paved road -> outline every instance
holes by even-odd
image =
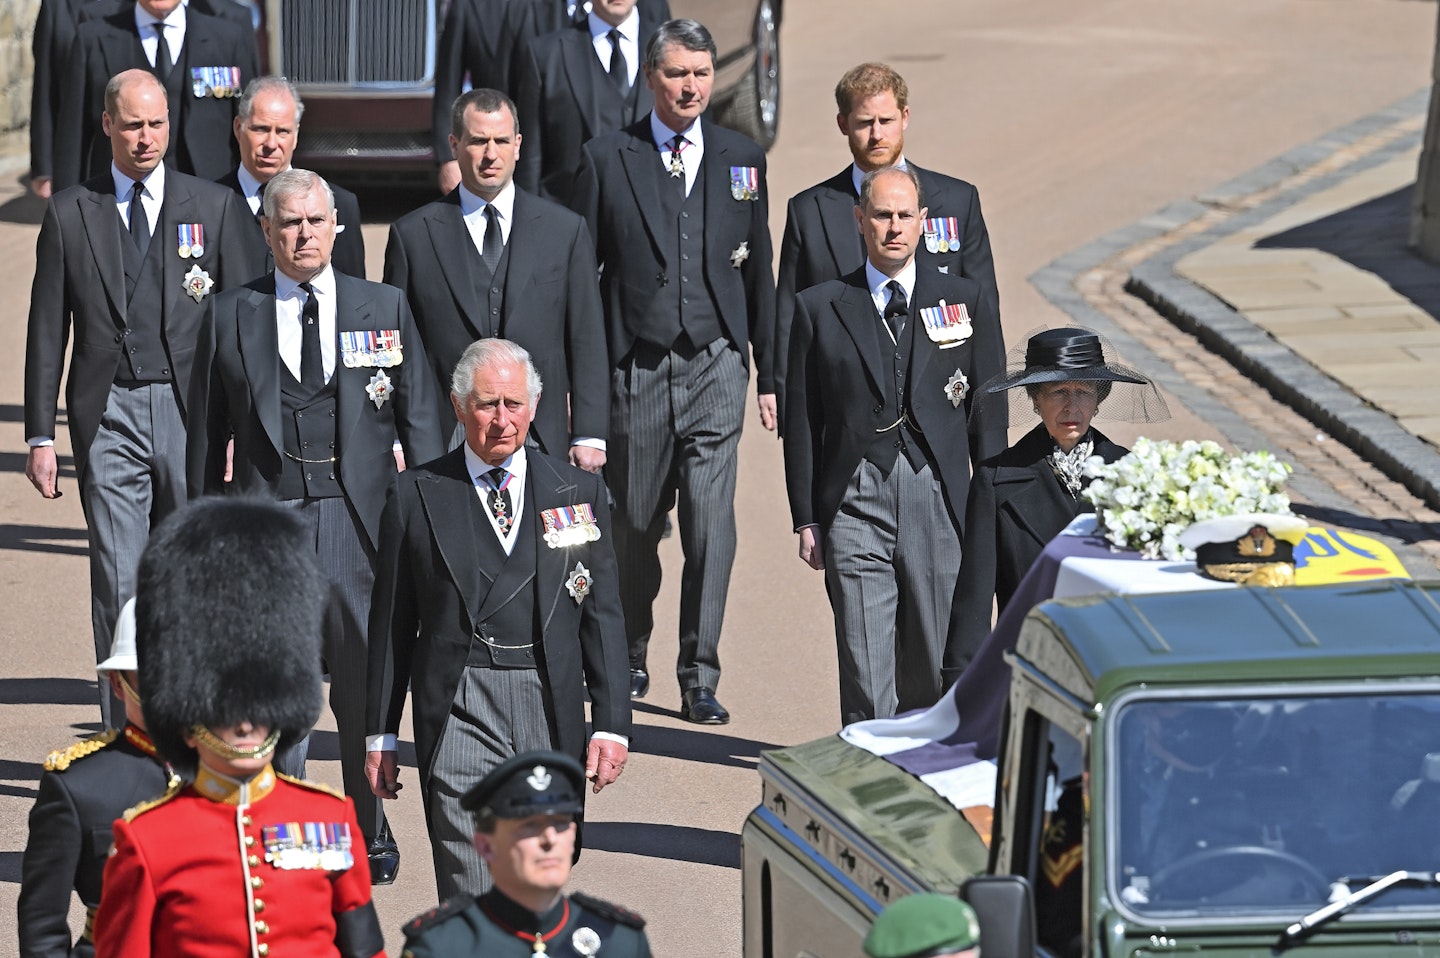
[[[887,59],[908,76],[912,89],[911,156],[979,184],[995,250],[1008,337],[1067,319],[1026,280],[1056,258],[1180,198],[1190,197],[1419,89],[1427,82],[1435,20],[1434,4],[1400,0],[1222,0],[1185,4],[1124,0],[1006,2],[1002,0],[904,0],[877,12],[855,0],[790,0],[784,30],[783,131],[770,161],[776,237],[783,226],[783,198],[839,169],[847,159],[834,127],[831,88],[843,68],[865,59]],[[736,717],[724,730],[700,731],[677,720],[678,691],[662,679],[637,712],[636,752],[623,780],[593,803],[577,884],[647,914],[657,953],[739,954],[739,827],[758,794],[754,765],[758,751],[834,732],[837,712],[831,628],[820,579],[797,561],[783,498],[778,444],[751,423],[740,452],[740,549],[728,618],[722,698]],[[73,478],[59,502],[42,503],[22,477],[21,362],[37,208],[14,188],[0,189],[0,287],[7,290],[0,331],[13,345],[0,360],[0,581],[6,598],[0,637],[0,919],[13,914],[28,809],[43,755],[94,719],[83,531]],[[1102,271],[1089,279],[1094,305],[1208,390],[1198,413],[1174,402],[1175,419],[1150,434],[1167,437],[1216,436],[1216,403],[1253,422],[1272,443],[1298,449],[1315,433],[1119,291],[1124,274]],[[376,896],[392,951],[398,950],[398,924],[433,901],[414,774],[393,815],[406,857],[399,883]],[[1307,478],[1317,492],[1334,491],[1339,470],[1404,510],[1404,492],[1374,479],[1364,463],[1341,452]],[[669,541],[656,636],[673,632],[679,555]],[[319,736],[315,775],[338,783],[333,735]],[[373,274],[378,276],[385,226],[366,227]],[[0,958],[17,953],[12,934],[0,935]],[[656,665],[675,644],[656,638]]]

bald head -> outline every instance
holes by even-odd
[[[169,132],[168,101],[166,92],[154,75],[147,70],[133,69],[117,74],[107,83],[105,94],[105,111],[102,115],[102,130],[110,140],[114,163],[123,174],[133,179],[143,179],[162,162],[168,147]]]

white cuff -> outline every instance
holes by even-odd
[[[583,446],[597,449],[603,452],[607,450],[607,445],[605,440],[588,437],[573,437],[571,443],[572,446]]]
[[[614,742],[620,744],[628,749],[628,737],[604,731],[595,731],[591,737],[592,741],[597,739]]]
[[[26,441],[28,446],[32,448],[37,447],[54,445],[54,438],[45,436],[29,437]]]
[[[388,751],[393,752],[398,751],[398,735],[390,732],[366,736],[366,751]]]

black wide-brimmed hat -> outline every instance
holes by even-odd
[[[146,724],[162,755],[181,772],[193,772],[199,756],[184,740],[194,726],[217,727],[248,722],[278,732],[281,749],[305,736],[318,718],[322,701],[320,662],[322,625],[330,596],[329,583],[315,562],[314,548],[297,516],[271,503],[242,498],[208,498],[183,507],[156,527],[139,563],[135,609],[137,658]]]
[[[1114,421],[1154,423],[1169,419],[1168,407],[1150,379],[1132,367],[1118,361],[1113,350],[1098,333],[1081,326],[1036,330],[1011,350],[1007,360],[1007,371],[989,380],[979,388],[982,401],[996,401],[1009,403],[1012,425],[1033,414],[1034,403],[1023,387],[1075,381],[1098,383],[1101,401],[1094,418]]]

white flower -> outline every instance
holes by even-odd
[[[1228,515],[1255,512],[1289,513],[1290,500],[1282,488],[1292,468],[1265,450],[1231,456],[1215,441],[1159,441],[1137,438],[1129,454],[1110,464],[1094,456],[1085,464],[1085,475],[1093,480],[1082,496],[1095,505],[1099,526],[1106,539],[1118,547],[1139,551],[1147,557],[1175,560],[1194,558],[1178,544],[1180,532],[1194,522]]]

